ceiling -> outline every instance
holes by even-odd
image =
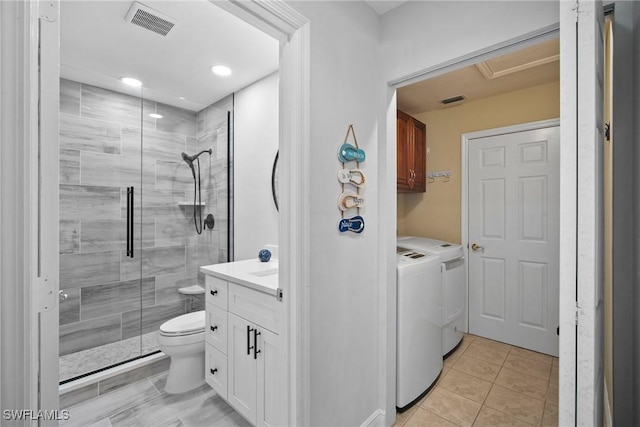
[[[409,114],[415,114],[457,106],[469,101],[484,98],[539,85],[559,81],[559,39],[554,39],[505,55],[498,57],[398,89],[398,108]],[[459,95],[463,95],[466,99],[460,102],[444,105],[439,101]]]
[[[382,15],[393,9],[394,9],[406,2],[407,1],[391,0],[364,0],[368,5],[375,10],[378,15]]]
[[[227,12],[205,0],[174,1],[158,0],[142,0],[143,4],[179,22],[166,37],[127,22],[125,18],[133,1],[112,0],[108,1],[61,1],[61,73],[62,77],[122,92],[132,93],[118,79],[124,76],[135,77],[143,82],[145,98],[197,111],[277,70],[279,63],[279,42]],[[222,64],[231,68],[233,72],[229,77],[217,77],[210,71],[211,65]]]

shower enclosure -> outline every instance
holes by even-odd
[[[114,78],[100,77],[110,89],[69,79],[61,79],[60,115],[60,382],[64,383],[100,370],[159,351],[156,336],[160,324],[179,315],[204,308],[204,296],[181,294],[178,289],[204,283],[198,266],[230,261],[232,255],[230,214],[231,202],[230,164],[232,99],[228,97],[200,111],[192,111],[175,106],[143,98],[143,88],[129,89]],[[194,204],[192,171],[181,155],[198,153],[209,149],[212,153],[200,156],[201,200]],[[211,229],[206,226],[200,235],[194,227],[194,213],[213,216],[216,225]]]

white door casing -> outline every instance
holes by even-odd
[[[558,288],[559,180],[559,127],[553,127],[506,132],[506,129],[496,130],[496,135],[468,139],[468,157],[469,329],[472,333],[556,356],[558,355]]]
[[[561,165],[561,209],[560,276],[562,285],[560,297],[561,333],[559,393],[559,425],[602,425],[603,385],[603,188],[603,92],[604,57],[603,38],[604,13],[601,1],[577,0],[572,2],[560,2],[561,106]]]

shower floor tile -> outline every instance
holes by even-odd
[[[203,426],[247,427],[251,426],[206,384],[192,391],[176,395],[167,395],[164,390],[167,372],[157,375],[68,408],[69,412],[69,420],[60,422],[60,427],[83,426],[134,426],[138,427],[175,426]]]
[[[135,337],[66,355],[59,357],[59,380],[62,381],[90,372],[113,365],[117,363],[159,350],[156,336],[158,332],[154,331],[138,337]]]

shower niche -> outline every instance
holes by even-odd
[[[205,283],[198,266],[231,261],[231,195],[229,174],[233,102],[231,95],[199,111],[155,101],[145,96],[146,87],[130,88],[113,79],[103,86],[78,80],[64,73],[64,67],[60,84],[60,170],[60,382],[65,383],[112,366],[158,352],[156,333],[162,323],[176,316],[204,308],[204,297],[179,294],[177,289]]]

